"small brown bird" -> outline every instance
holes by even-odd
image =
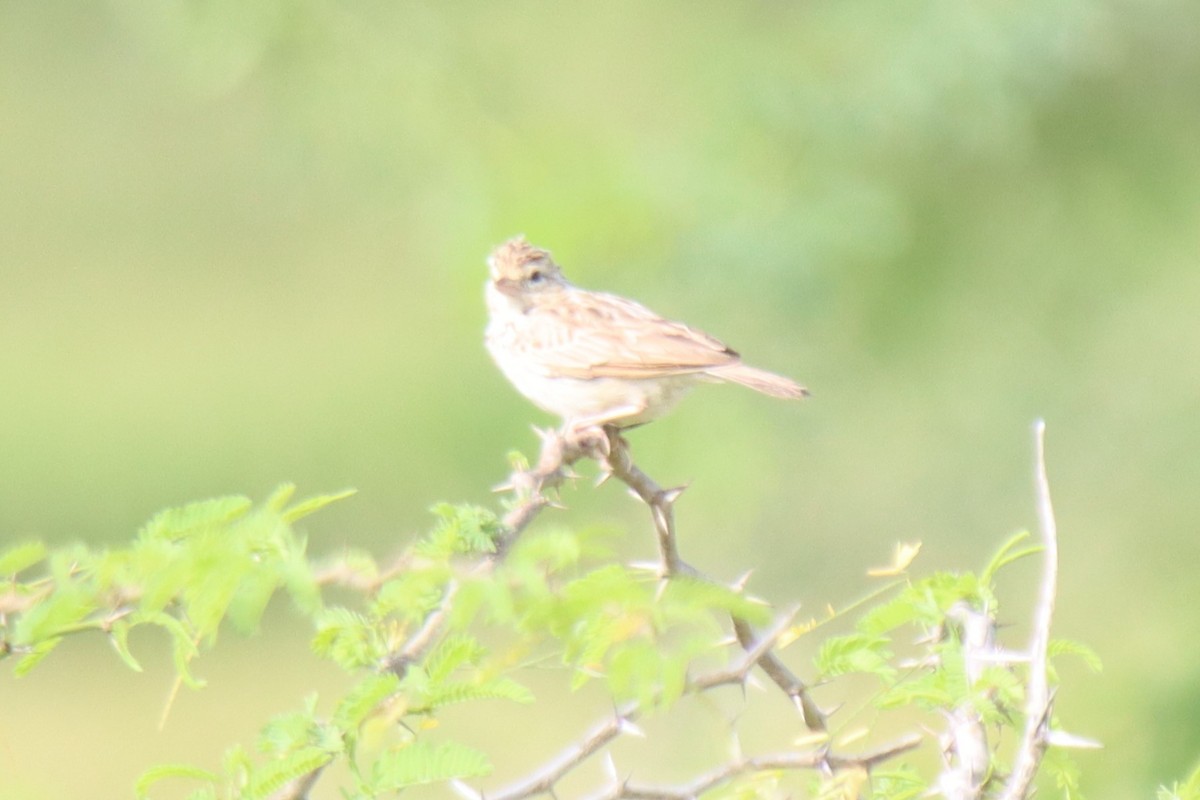
[[[636,302],[618,296],[581,289],[569,283],[549,254],[518,237],[496,248],[488,260],[490,278],[486,290],[489,319],[485,337],[487,349],[503,373],[520,392],[540,408],[563,417],[565,430],[579,431],[602,426],[626,428],[661,417],[700,381],[732,381],[773,397],[797,399],[809,394],[806,389],[788,378],[743,364],[738,353],[701,331],[661,317]]]

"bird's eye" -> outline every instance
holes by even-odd
[[[542,281],[545,275],[541,272],[536,270],[531,272],[529,276],[529,281],[533,283],[538,283]]]

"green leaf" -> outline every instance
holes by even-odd
[[[392,671],[370,675],[350,690],[339,704],[333,716],[333,724],[344,731],[353,732],[367,719],[382,702],[400,690],[400,680]]]
[[[427,568],[408,570],[385,582],[380,588],[371,606],[371,614],[378,619],[393,614],[411,622],[421,622],[430,611],[442,604],[449,568],[439,565]]]
[[[457,554],[494,552],[496,541],[504,529],[494,512],[483,507],[468,505],[454,505],[442,503],[435,506],[430,510],[440,518],[439,523],[416,548],[417,553],[433,558],[445,558]]]
[[[687,659],[663,650],[654,642],[642,640],[625,643],[613,649],[607,670],[608,684],[614,696],[620,700],[635,700],[644,707],[669,703],[681,694],[686,683]]]
[[[283,511],[281,515],[285,522],[293,523],[322,509],[329,505],[352,496],[357,493],[357,489],[349,489],[339,492],[311,497]]]
[[[371,785],[377,793],[399,790],[409,786],[441,782],[457,778],[477,777],[489,774],[492,770],[490,762],[482,752],[455,742],[445,742],[435,745],[420,739],[401,749],[388,751],[381,754],[371,769]]]
[[[136,672],[142,672],[143,668],[129,650],[128,641],[128,635],[132,626],[127,620],[117,620],[110,626],[109,640],[112,645],[124,663]]]
[[[205,685],[205,681],[195,678],[190,672],[189,668],[190,662],[199,654],[195,640],[196,636],[188,630],[181,621],[165,613],[150,614],[144,619],[147,623],[157,625],[165,630],[171,638],[173,662],[178,676],[188,688],[199,689]]]
[[[432,710],[459,703],[488,699],[501,699],[526,704],[534,702],[534,697],[528,688],[510,678],[502,677],[488,681],[475,683],[465,682],[457,682],[445,684],[435,684],[424,687],[423,696],[419,706],[419,710]]]
[[[318,736],[318,724],[314,717],[313,710],[310,708],[303,711],[297,711],[276,715],[262,728],[257,743],[258,750],[278,757],[316,743]]]
[[[1158,788],[1157,800],[1200,800],[1200,766],[1197,766],[1184,783],[1175,782],[1169,790],[1166,786]]]
[[[26,675],[62,641],[61,637],[43,640],[31,646],[30,651],[25,653],[14,665],[14,675],[19,678]]]
[[[301,553],[291,553],[279,566],[280,576],[289,596],[300,611],[309,616],[314,616],[321,610],[323,603],[320,586],[314,574],[310,563]]]
[[[829,677],[852,673],[874,674],[886,680],[893,679],[897,671],[889,664],[893,653],[889,650],[890,638],[883,636],[870,636],[858,633],[830,638],[823,643],[814,661],[822,675]]]
[[[292,483],[284,483],[277,487],[271,494],[264,503],[264,507],[279,514],[294,495],[297,487]]]
[[[386,647],[375,625],[360,615],[343,608],[331,608],[322,611],[317,620],[317,631],[312,642],[314,652],[335,662],[348,671],[376,664],[387,654]]]
[[[147,800],[150,789],[154,784],[166,779],[178,778],[204,781],[214,784],[220,781],[220,776],[210,771],[189,765],[177,764],[156,765],[143,772],[138,778],[135,784],[135,793],[138,800]]]
[[[1098,653],[1086,644],[1078,641],[1067,639],[1055,639],[1048,642],[1047,653],[1051,658],[1061,655],[1072,655],[1081,658],[1088,668],[1093,672],[1098,673],[1102,671],[1103,665]]]
[[[23,614],[16,622],[13,632],[13,643],[19,645],[35,644],[46,639],[58,637],[65,629],[78,625],[96,609],[96,603],[90,593],[77,584],[60,581],[55,591]]]
[[[0,576],[14,576],[18,573],[41,561],[46,557],[47,551],[46,546],[40,541],[30,541],[13,546],[5,550],[0,557]]]
[[[228,607],[228,618],[236,630],[245,635],[256,632],[266,608],[279,585],[279,579],[275,574],[261,570],[248,573],[236,588]]]
[[[1022,530],[1016,533],[1003,543],[984,569],[980,576],[980,581],[983,585],[990,586],[999,570],[1005,566],[1027,556],[1041,551],[1041,546],[1034,546],[1017,549],[1019,545],[1030,537],[1030,532]]]
[[[1076,762],[1060,748],[1050,747],[1043,756],[1042,770],[1045,775],[1052,779],[1063,800],[1083,800],[1083,796],[1080,790],[1081,771]]]
[[[333,759],[334,755],[317,746],[303,748],[280,759],[268,762],[253,769],[249,777],[249,785],[242,797],[246,800],[263,800],[290,782],[306,776],[330,763]]]
[[[920,606],[919,596],[911,590],[905,590],[897,596],[874,607],[866,612],[856,625],[856,629],[861,633],[868,636],[877,636],[887,634],[902,626],[926,619],[926,614]]]
[[[167,509],[156,514],[139,532],[138,537],[143,540],[154,539],[178,540],[211,526],[224,525],[246,513],[252,506],[250,499],[243,496],[229,496],[191,503],[181,507]]]
[[[444,681],[460,666],[477,664],[486,654],[484,647],[473,637],[465,633],[452,633],[442,640],[424,662],[425,669],[433,681]]]

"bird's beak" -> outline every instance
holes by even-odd
[[[507,296],[514,297],[519,294],[519,282],[508,278],[497,278],[493,280],[493,284],[499,292]]]

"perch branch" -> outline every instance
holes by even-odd
[[[604,462],[611,475],[627,485],[650,508],[660,550],[660,573],[665,577],[683,575],[716,583],[683,560],[679,554],[675,532],[673,506],[685,487],[664,490],[633,463],[628,444],[615,430],[606,429],[610,441]],[[769,649],[761,654],[758,663],[765,673],[792,701],[809,730],[822,731],[827,728],[824,714],[810,696],[803,681],[793,674],[773,651]],[[760,639],[745,620],[732,616],[732,625],[740,644],[747,650],[752,650]]]

